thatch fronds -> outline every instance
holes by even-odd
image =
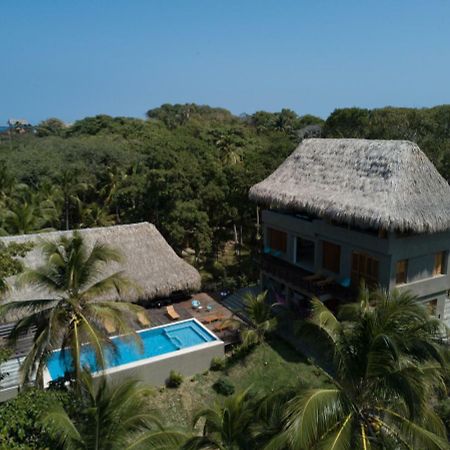
[[[450,186],[416,144],[407,141],[349,139],[306,139],[268,178],[250,188],[250,199],[269,207],[305,212],[343,223],[398,231],[427,232],[437,232],[450,229]]]
[[[100,300],[123,300],[133,302],[168,296],[177,291],[190,292],[200,290],[200,276],[197,270],[179,258],[159,232],[154,225],[145,222],[136,224],[84,229],[78,231],[89,246],[93,246],[95,242],[106,244],[119,252],[122,256],[120,261],[108,263],[101,275],[103,279],[117,271],[122,271],[124,276],[136,284],[137,289],[130,289],[124,298],[119,298],[119,294],[112,290],[108,297]],[[18,243],[35,242],[33,249],[27,253],[23,261],[25,267],[36,268],[44,263],[41,242],[57,240],[61,235],[71,235],[72,231],[62,231],[28,235],[1,237],[0,240],[7,244],[14,242]],[[41,298],[52,298],[53,293],[38,291],[32,286],[14,286],[9,293],[6,300],[25,300]],[[14,280],[9,280],[10,284],[14,285]]]

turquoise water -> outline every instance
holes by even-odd
[[[117,348],[117,354],[113,354],[110,350],[105,350],[106,368],[115,367],[151,357],[169,353],[182,349],[191,347],[216,340],[214,336],[208,332],[194,320],[188,320],[183,322],[143,331],[139,333],[142,340],[142,347],[140,347],[133,341],[124,337],[115,337],[113,340]],[[65,372],[70,371],[71,365],[71,359],[68,353],[62,355],[61,349],[53,353],[49,359],[47,365],[52,380],[64,376]],[[98,371],[93,351],[89,346],[84,346],[81,353],[81,361],[83,366],[88,366],[92,372]]]

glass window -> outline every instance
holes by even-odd
[[[406,260],[398,260],[396,266],[396,284],[403,284],[407,283],[407,277],[408,261]]]
[[[445,267],[444,269],[445,261],[445,252],[440,252],[435,254],[433,273],[434,276],[444,274],[445,272]]]
[[[296,243],[296,263],[304,263],[312,265],[314,264],[315,252],[315,243],[312,241],[298,237],[297,236]]]
[[[286,254],[287,248],[287,233],[282,231],[271,228],[268,228],[268,246],[274,251],[278,251]]]
[[[340,273],[340,251],[341,249],[339,245],[330,242],[324,241],[322,242],[323,248],[323,268],[332,272],[336,273]]]
[[[359,286],[361,279],[364,279],[369,286],[374,285],[378,283],[379,275],[379,261],[375,258],[364,253],[354,252],[352,254],[352,282],[355,286]]]
[[[426,306],[430,315],[434,317],[436,317],[437,307],[437,299],[434,299],[426,302]]]

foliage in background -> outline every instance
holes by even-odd
[[[0,137],[0,221],[0,228],[9,234],[28,233],[50,228],[62,229],[146,221],[153,222],[179,254],[189,247],[196,255],[192,262],[201,268],[212,289],[234,288],[256,279],[257,274],[251,269],[257,243],[256,206],[247,199],[250,186],[268,175],[292,152],[301,139],[309,137],[359,137],[375,139],[409,139],[418,143],[446,179],[450,179],[450,106],[445,105],[427,109],[385,108],[370,110],[355,108],[337,109],[325,120],[309,115],[299,116],[288,108],[276,113],[258,111],[251,115],[235,116],[225,109],[193,104],[165,104],[147,112],[147,120],[100,115],[79,120],[69,127],[53,117],[37,125],[36,134],[13,135],[12,141]],[[223,265],[222,274],[211,281],[211,274],[217,261],[223,261],[231,241],[237,259]]]
[[[0,295],[6,291],[8,287],[6,282],[6,278],[21,273],[24,268],[22,263],[19,258],[24,257],[28,251],[30,251],[33,247],[32,243],[23,244],[11,243],[7,245],[0,242]]]
[[[47,433],[42,431],[39,423],[39,419],[43,411],[48,411],[54,404],[62,404],[73,413],[76,409],[77,404],[73,397],[68,393],[56,391],[44,391],[34,388],[23,391],[15,399],[0,405],[0,449],[5,450],[41,450],[49,448],[57,448],[57,444]]]

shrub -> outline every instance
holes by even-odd
[[[216,357],[214,357],[211,361],[210,369],[213,371],[220,371],[224,370],[225,366],[226,366],[226,362],[224,358]]]
[[[170,388],[176,388],[180,386],[183,381],[183,376],[179,373],[173,370],[172,370],[167,380],[166,381],[166,386]]]
[[[219,379],[215,384],[214,382],[213,388],[217,393],[225,396],[229,396],[233,394],[235,392],[235,388],[231,381],[229,379],[225,378],[219,378]]]
[[[447,398],[442,400],[437,404],[435,408],[437,413],[440,417],[444,423],[446,427],[448,433],[450,434],[450,398]]]
[[[39,426],[39,419],[42,413],[48,410],[50,406],[58,402],[67,407],[73,406],[73,414],[77,410],[76,402],[68,393],[53,391],[45,391],[33,388],[23,391],[14,399],[0,405],[0,448],[9,450],[28,449],[39,449],[58,448],[57,443],[53,441],[47,433]]]

